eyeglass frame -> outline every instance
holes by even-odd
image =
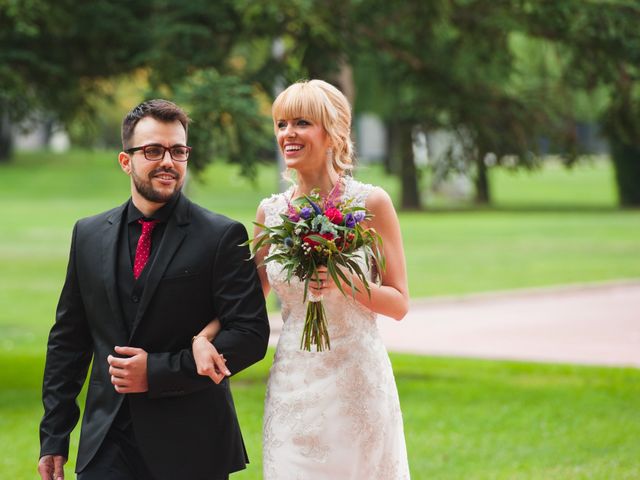
[[[188,161],[192,147],[185,145],[174,145],[170,147],[166,147],[160,144],[149,144],[141,146],[128,148],[123,151],[128,154],[132,154],[138,151],[142,151],[144,156],[145,160],[153,162],[158,162],[163,160],[168,150],[172,161],[183,163]],[[147,158],[146,149],[149,147],[163,148],[163,152],[161,157],[157,159],[151,159]],[[172,154],[171,149],[180,147],[187,149],[187,158],[183,160],[179,160],[174,158]]]

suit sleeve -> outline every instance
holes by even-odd
[[[224,354],[229,370],[234,374],[262,359],[266,352],[269,336],[269,327],[264,298],[254,262],[250,260],[248,247],[239,247],[248,239],[246,230],[242,224],[236,222],[231,225],[222,236],[212,271],[212,296],[217,315],[223,327],[213,342],[219,352]],[[185,349],[178,352],[149,353],[147,363],[149,397],[154,398],[187,394],[211,386],[211,379],[197,374],[191,349]]]
[[[213,296],[218,309],[218,316],[223,327],[213,342],[217,350],[225,356],[229,370],[235,374],[262,359],[266,352],[270,331],[263,292],[254,262],[250,260],[250,254],[247,246],[240,247],[248,238],[244,225],[234,224],[226,233],[222,243],[225,247],[218,256]]]
[[[55,322],[49,335],[43,381],[42,396],[44,414],[40,426],[40,455],[52,454],[68,456],[70,434],[79,419],[80,412],[76,399],[84,383],[92,356],[93,349],[91,336],[86,319],[84,307],[79,288],[76,266],[76,243],[78,224],[74,228],[65,282],[58,303]]]

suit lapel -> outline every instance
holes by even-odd
[[[184,239],[187,234],[186,227],[189,223],[189,217],[190,203],[185,197],[181,195],[169,220],[157,253],[153,262],[149,269],[148,275],[136,317],[131,331],[130,342],[154,294],[163,275]]]
[[[129,202],[113,211],[111,215],[107,218],[104,234],[102,236],[102,249],[101,249],[103,276],[108,299],[112,314],[112,318],[114,318],[124,334],[126,327],[121,312],[116,285],[117,279],[117,260],[119,233],[123,212]]]

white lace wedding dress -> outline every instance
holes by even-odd
[[[272,262],[267,265],[268,279],[282,302],[283,327],[268,380],[263,427],[264,480],[389,480],[410,479],[399,399],[389,358],[378,332],[375,313],[336,290],[324,297],[331,347],[328,352],[300,351],[300,342],[306,310],[303,300],[303,284],[294,277],[288,284],[280,265]],[[280,214],[287,212],[287,201],[292,193],[292,188],[285,193],[274,195],[261,203],[265,216],[265,225],[272,226],[281,223]],[[355,204],[362,206],[373,187],[345,177],[343,197],[354,199]]]

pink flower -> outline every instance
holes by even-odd
[[[290,204],[288,206],[288,216],[291,221],[296,222],[300,220],[300,216],[299,211]]]
[[[334,207],[333,207],[331,208],[330,208],[325,211],[325,215],[332,223],[337,224],[341,224],[343,221],[343,215],[341,211]]]

